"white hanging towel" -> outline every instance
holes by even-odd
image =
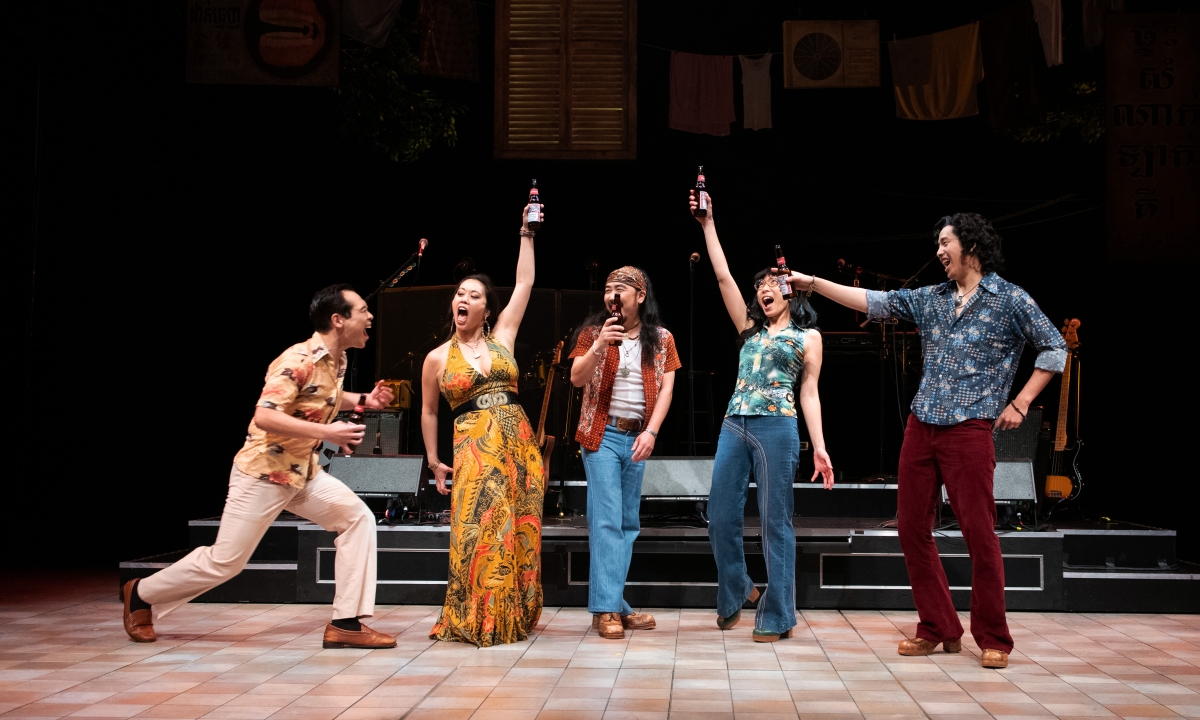
[[[773,54],[767,53],[758,59],[745,55],[739,55],[742,73],[744,120],[744,128],[749,130],[772,129],[770,69]]]
[[[1050,67],[1063,64],[1062,43],[1062,9],[1061,0],[1031,0],[1042,43],[1047,66]]]

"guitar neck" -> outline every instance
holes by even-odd
[[[1073,361],[1073,351],[1068,349],[1066,364],[1062,374],[1059,408],[1054,448],[1056,452],[1064,451],[1067,444],[1067,420],[1070,392],[1070,380]]]

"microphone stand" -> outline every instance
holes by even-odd
[[[419,250],[411,255],[388,279],[381,282],[378,287],[363,299],[368,303],[384,289],[392,287],[406,274],[415,267],[419,266],[421,250]],[[348,352],[348,359],[350,382],[351,389],[357,387],[358,364],[355,360],[355,349],[351,348]]]
[[[689,387],[688,394],[689,413],[688,440],[689,456],[696,456],[695,412],[694,381],[694,272],[696,260],[689,258],[689,327],[688,372]]]

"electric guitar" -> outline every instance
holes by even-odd
[[[545,391],[535,441],[542,453],[543,463],[543,474],[544,480],[549,480],[549,466],[555,443],[555,438],[545,434],[545,424],[554,382],[556,369],[560,363],[562,350],[564,346],[563,342],[559,341],[555,348],[552,362],[548,369],[545,384]]]
[[[1068,447],[1067,426],[1072,369],[1076,352],[1079,346],[1077,330],[1081,322],[1077,319],[1066,320],[1061,330],[1067,345],[1067,359],[1062,375],[1056,435],[1049,472],[1046,479],[1044,494],[1047,499],[1066,499],[1071,497],[1073,491],[1081,482],[1076,464],[1083,443],[1077,438],[1073,446]]]

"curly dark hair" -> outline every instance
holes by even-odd
[[[987,220],[977,213],[957,213],[941,218],[935,226],[935,241],[943,228],[950,225],[959,240],[965,255],[973,256],[979,261],[982,274],[1003,270],[1005,262],[1002,250],[1001,237]]]
[[[752,323],[751,327],[739,333],[738,344],[739,348],[748,339],[758,333],[766,323],[767,319],[757,299],[758,290],[753,286],[760,280],[766,279],[770,274],[770,269],[765,269],[758,272],[755,276],[749,293],[746,298],[747,308],[747,317]],[[816,329],[817,314],[809,302],[804,292],[796,291],[788,303],[788,307],[792,322],[802,329]]]

